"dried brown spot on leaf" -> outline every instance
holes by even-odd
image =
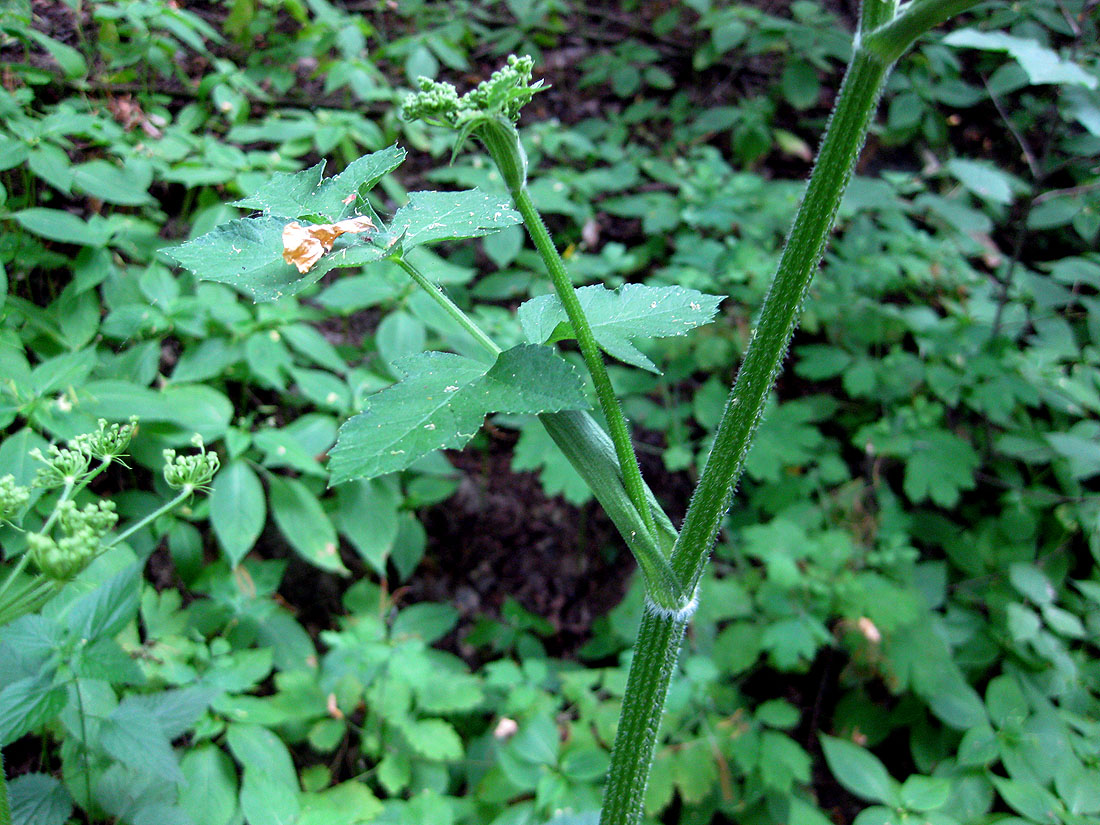
[[[331,250],[336,239],[343,234],[356,234],[377,229],[369,217],[361,216],[329,224],[319,224],[303,226],[297,222],[291,222],[284,227],[282,235],[284,260],[297,268],[300,273],[306,273],[327,253]]]

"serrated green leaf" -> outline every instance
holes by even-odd
[[[309,169],[296,173],[277,173],[253,194],[233,204],[234,206],[261,210],[269,215],[289,216],[292,220],[305,216],[321,218],[330,223],[357,212],[357,207],[367,207],[360,210],[362,214],[373,215],[365,201],[357,196],[364,190],[372,188],[382,177],[397,168],[405,159],[407,151],[395,145],[359,158],[348,165],[344,171],[327,179],[322,178],[325,165],[324,160]],[[354,195],[356,199],[348,201]]]
[[[65,703],[65,693],[63,688],[53,686],[54,674],[49,672],[11,682],[0,689],[0,747],[8,745],[29,731],[49,720],[63,708]]]
[[[183,777],[170,742],[156,718],[146,710],[131,703],[119,705],[99,727],[99,745],[109,754],[120,762],[140,772],[149,772],[179,782]]]
[[[498,412],[534,414],[587,408],[588,404],[579,378],[572,366],[543,346],[523,345],[502,353],[492,366],[458,355],[434,352],[420,354],[397,362],[394,367],[405,376],[399,383],[371,397],[367,410],[346,422],[330,455],[331,484],[358,478],[369,478],[406,468],[417,459],[437,449],[462,447],[475,435],[487,413]]]
[[[295,825],[361,825],[372,820],[382,812],[383,805],[364,782],[352,780],[335,786],[319,793],[303,794],[301,800],[301,812]]]
[[[409,203],[396,212],[388,228],[377,236],[376,242],[388,249],[400,243],[401,250],[407,251],[419,245],[449,240],[480,237],[521,222],[522,217],[499,196],[489,194],[477,189],[452,192],[425,191],[409,193]]]
[[[258,217],[234,220],[219,226],[204,235],[165,251],[199,278],[228,284],[244,292],[257,301],[271,301],[299,292],[335,268],[365,265],[380,260],[385,252],[362,235],[349,233],[337,238],[330,253],[323,256],[309,272],[303,274],[283,259],[282,229],[294,219],[282,216],[265,215]]]
[[[74,601],[68,610],[65,620],[75,637],[91,641],[101,636],[113,637],[137,614],[139,603],[139,587],[141,567],[136,564],[120,571],[92,591]]]
[[[12,822],[18,825],[64,825],[72,811],[72,800],[66,788],[55,778],[45,774],[32,773],[19,776],[11,781],[8,788],[10,799]]]
[[[906,494],[915,504],[928,499],[948,509],[956,504],[961,490],[975,488],[974,474],[981,464],[980,458],[971,445],[951,432],[939,430],[929,432],[916,442],[913,453],[907,460],[903,485]]]
[[[655,287],[638,284],[626,284],[618,290],[610,290],[600,285],[587,286],[577,290],[577,296],[589,321],[598,344],[610,355],[626,363],[657,373],[657,367],[632,344],[633,340],[678,336],[711,321],[723,297],[676,286]],[[530,342],[542,344],[575,337],[560,301],[555,295],[543,295],[526,302],[519,308],[519,316],[525,335]]]
[[[317,498],[300,480],[271,475],[269,480],[271,512],[279,529],[297,552],[308,561],[321,569],[343,575],[350,574],[340,558],[338,540],[335,529]]]
[[[424,758],[435,761],[453,761],[461,758],[463,753],[462,742],[452,725],[440,719],[424,719],[420,720],[407,720],[397,725],[411,748]]]

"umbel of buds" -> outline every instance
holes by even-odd
[[[475,88],[460,97],[452,84],[421,77],[417,81],[420,91],[409,95],[403,103],[404,118],[411,121],[421,119],[433,124],[463,129],[469,122],[486,117],[503,117],[513,123],[518,119],[520,111],[543,86],[543,81],[531,83],[534,63],[530,56],[518,57],[511,55],[504,66]]]
[[[137,428],[137,416],[131,416],[127,424],[110,424],[102,418],[98,422],[98,429],[94,432],[77,436],[68,443],[70,447],[86,453],[92,458],[109,463],[124,454]]]
[[[49,489],[66,485],[73,486],[88,470],[91,456],[75,442],[70,442],[70,448],[61,448],[50,444],[45,455],[38,447],[29,453],[44,465],[38,469],[33,482],[34,486]]]
[[[201,451],[196,455],[178,456],[175,450],[167,449],[163,452],[165,463],[163,472],[165,480],[171,488],[190,493],[197,489],[204,489],[210,482],[220,466],[218,456],[214,453],[206,451],[201,437],[196,435],[191,442]]]
[[[0,478],[0,522],[9,521],[19,514],[28,501],[30,493],[28,489],[16,484],[14,475],[8,474]]]
[[[114,503],[103,500],[78,508],[70,499],[57,504],[57,522],[62,535],[56,539],[46,534],[34,533],[28,535],[27,540],[32,559],[42,574],[52,579],[66,581],[74,577],[90,563],[100,551],[103,538],[114,526],[118,519]]]
[[[419,92],[408,95],[403,106],[403,117],[407,120],[422,120],[431,124],[460,131],[453,150],[457,153],[466,139],[473,134],[485,146],[498,168],[505,183],[513,194],[526,185],[527,159],[515,125],[521,110],[537,93],[545,88],[542,81],[532,82],[533,60],[530,56],[518,57],[511,55],[504,66],[475,88],[460,97],[453,85],[423,77],[418,79]]]

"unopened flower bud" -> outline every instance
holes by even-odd
[[[45,455],[38,447],[31,451],[29,455],[46,465],[39,468],[33,482],[34,486],[48,489],[61,486],[74,484],[87,472],[90,458],[88,454],[78,448],[59,448],[55,445],[50,445]]]
[[[10,520],[20,512],[29,500],[29,489],[16,484],[13,475],[8,474],[0,478],[0,522]]]
[[[220,466],[218,456],[214,453],[206,451],[200,438],[197,435],[193,442],[201,451],[196,455],[178,456],[175,450],[167,449],[162,452],[165,460],[164,477],[169,486],[175,489],[193,490],[202,488],[210,482]]]

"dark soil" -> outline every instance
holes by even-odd
[[[408,586],[407,599],[451,602],[460,610],[466,627],[479,615],[498,616],[506,598],[514,598],[527,610],[550,621],[555,633],[544,641],[550,656],[569,657],[588,639],[592,622],[622,600],[635,564],[611,522],[593,502],[579,509],[558,498],[547,498],[535,474],[513,472],[510,468],[511,447],[516,437],[501,432],[492,438],[489,450],[448,454],[463,476],[458,491],[450,500],[421,514],[429,538],[426,556]]]

